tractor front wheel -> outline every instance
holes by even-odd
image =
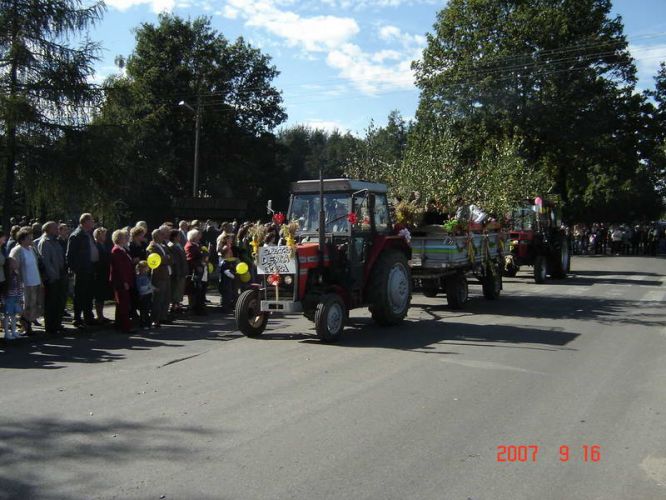
[[[372,271],[372,276],[369,284],[370,294],[370,310],[373,318],[379,325],[386,326],[395,325],[402,321],[407,314],[410,306],[412,281],[406,256],[402,252],[394,250],[387,250],[380,255]]]
[[[462,273],[458,273],[452,276],[451,276],[446,279],[446,288],[447,302],[450,307],[457,310],[463,308],[468,299],[468,282],[466,276]]]
[[[241,294],[236,303],[235,310],[235,318],[237,327],[245,336],[254,338],[260,336],[264,331],[266,327],[268,319],[268,313],[261,311],[260,303],[260,296],[258,290],[247,290]]]
[[[546,260],[545,256],[541,255],[537,255],[535,259],[534,264],[534,279],[535,283],[539,284],[543,284],[545,282],[547,273]]]
[[[315,329],[319,338],[324,342],[330,343],[337,342],[341,337],[347,315],[345,304],[337,294],[326,294],[321,299],[316,308],[314,321],[315,323]]]

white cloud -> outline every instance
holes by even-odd
[[[108,77],[113,75],[118,76],[126,76],[126,68],[121,69],[114,65],[101,66],[103,67],[96,68],[95,73],[88,78],[88,82],[92,84],[98,85],[102,85]]]
[[[324,51],[345,42],[358,33],[360,29],[356,21],[350,17],[324,16],[318,16],[304,17],[295,12],[279,9],[275,1],[267,0],[228,0],[227,6],[244,16],[246,26],[263,28],[272,34],[284,39],[290,46],[298,46],[308,51]]]
[[[386,50],[381,50],[372,54],[371,57],[371,61],[378,63],[382,63],[388,60],[400,60],[404,55],[400,52],[394,50],[384,49]]]
[[[375,8],[396,7],[423,4],[435,4],[441,2],[441,0],[319,0],[323,3],[332,7],[337,7],[345,9],[351,9],[358,10],[366,8]]]
[[[235,16],[244,19],[246,26],[260,28],[285,41],[288,46],[301,48],[305,57],[312,58],[321,53],[326,53],[325,62],[337,71],[340,77],[352,83],[355,88],[366,94],[375,94],[390,90],[405,90],[414,88],[414,78],[411,69],[411,61],[420,57],[425,40],[424,36],[407,34],[396,26],[386,25],[379,27],[378,40],[393,47],[367,52],[351,41],[360,31],[359,25],[354,18],[331,16],[305,16],[285,8],[294,0],[226,0],[224,11],[227,17]]]
[[[420,56],[420,51],[415,51],[410,54],[403,54],[398,62],[388,65],[376,61],[375,54],[365,52],[357,45],[349,43],[344,45],[340,48],[330,51],[327,58],[327,62],[330,66],[339,70],[340,75],[353,82],[356,87],[365,93],[371,95],[390,90],[406,90],[414,87],[414,76],[411,69],[411,61]]]
[[[230,19],[235,19],[239,16],[239,11],[236,9],[226,4],[223,8],[221,15]]]
[[[385,25],[380,27],[379,32],[379,38],[387,42],[398,42],[407,47],[414,45],[421,46],[425,45],[426,41],[425,37],[421,35],[412,35],[404,32],[397,27],[392,25]]]
[[[640,83],[650,87],[654,86],[654,82],[653,77],[658,73],[660,62],[666,61],[666,44],[653,44],[649,45],[629,44],[629,51],[636,61],[639,79],[643,81]]]
[[[106,0],[106,4],[120,11],[125,11],[131,8],[139,5],[148,4],[153,12],[158,13],[165,11],[172,11],[176,4],[176,0]]]
[[[302,125],[314,129],[322,130],[328,133],[331,133],[335,131],[346,132],[347,130],[342,123],[332,120],[312,119],[303,123]]]

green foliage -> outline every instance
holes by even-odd
[[[125,75],[110,78],[105,84],[108,89],[105,102],[89,128],[88,140],[99,143],[99,151],[83,158],[80,168],[113,173],[103,206],[114,207],[150,219],[158,219],[171,212],[174,201],[191,196],[195,127],[194,113],[177,103],[183,101],[192,108],[201,108],[200,173],[199,183],[202,194],[213,197],[266,198],[270,179],[277,176],[275,160],[276,144],[271,130],[286,119],[280,93],[271,83],[278,74],[269,57],[240,38],[232,43],[212,28],[208,19],[203,18],[187,21],[173,15],[161,14],[157,24],[144,23],[136,29],[136,48],[127,59],[117,58],[125,70]]]
[[[371,180],[377,182],[383,182],[390,185],[394,183],[394,174],[403,160],[406,152],[408,137],[412,125],[405,122],[398,111],[393,111],[389,114],[386,127],[377,127],[372,121],[366,130],[364,139],[356,143],[344,168],[345,175],[349,177]]]
[[[413,191],[417,191],[424,202],[431,199],[439,201],[452,212],[461,204],[474,203],[495,214],[503,214],[517,203],[534,194],[543,192],[548,183],[545,175],[530,166],[520,153],[521,141],[516,138],[499,141],[489,141],[481,147],[479,156],[476,160],[465,158],[463,141],[455,136],[452,124],[423,126],[419,123],[410,137],[410,144],[405,160],[394,173],[394,180],[391,184],[396,196],[407,197]]]
[[[0,66],[4,69],[0,73],[0,116],[4,137],[6,154],[3,217],[3,225],[7,227],[12,211],[16,209],[16,200],[34,208],[45,206],[50,199],[48,179],[34,174],[49,160],[54,143],[62,138],[65,132],[82,123],[87,114],[88,106],[96,101],[98,96],[88,83],[99,48],[98,44],[85,39],[76,46],[68,42],[71,38],[76,37],[101,18],[104,8],[103,2],[84,3],[80,0],[1,0],[0,5]]]
[[[635,67],[629,54],[621,20],[611,16],[611,0],[586,0],[578,1],[542,0],[527,3],[504,0],[451,0],[440,12],[421,61],[414,64],[421,95],[417,120],[446,127],[454,142],[442,151],[446,158],[452,155],[459,165],[450,169],[465,182],[476,182],[473,175],[479,167],[464,169],[463,165],[482,165],[489,154],[502,163],[509,161],[503,151],[507,145],[530,166],[530,176],[538,172],[537,186],[543,180],[550,181],[552,189],[561,194],[572,217],[583,218],[594,212],[594,205],[612,207],[627,199],[644,202],[646,197],[656,200],[656,192],[646,191],[641,161],[645,154],[639,136],[644,98],[634,95]],[[647,203],[644,216],[653,215],[652,203]],[[507,175],[498,175],[493,182],[498,185]]]

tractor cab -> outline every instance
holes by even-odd
[[[332,265],[326,266],[327,282],[338,284],[346,288],[350,295],[349,299],[351,307],[362,301],[364,278],[364,269],[376,237],[387,236],[392,228],[390,219],[385,185],[369,182],[345,179],[328,179],[323,182],[324,220],[324,253]],[[288,220],[298,222],[297,240],[299,244],[298,252],[310,256],[311,244],[319,244],[320,184],[316,181],[301,181],[293,183]]]

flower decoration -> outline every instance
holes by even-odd
[[[278,225],[282,225],[285,221],[285,216],[283,213],[279,212],[273,215],[273,222]]]
[[[348,222],[353,225],[357,224],[358,220],[357,214],[354,212],[350,212],[349,214],[348,212],[347,218]]]
[[[411,234],[409,230],[410,229],[404,228],[398,232],[398,235],[405,239],[408,244],[412,243],[411,242]]]
[[[297,246],[296,239],[296,233],[299,227],[299,223],[296,219],[288,224],[282,226],[280,233],[285,241],[287,246],[291,248],[292,257]]]
[[[269,285],[276,286],[278,286],[280,282],[280,275],[276,273],[275,274],[271,274],[267,279]]]

